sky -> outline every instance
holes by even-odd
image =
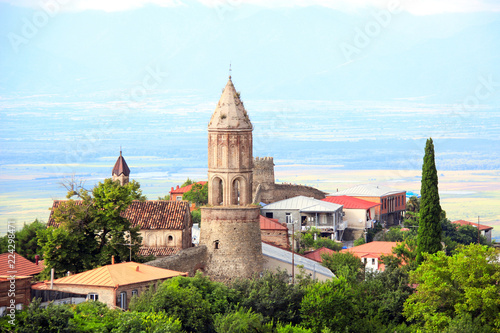
[[[206,165],[206,126],[229,75],[242,96],[254,126],[254,156],[274,156],[276,164],[289,165],[300,163],[351,169],[383,169],[416,170],[420,168],[426,138],[432,136],[435,140],[438,170],[500,170],[500,3],[496,0],[199,0],[0,0],[0,215],[0,223],[31,206],[44,218],[51,199],[64,197],[63,191],[55,185],[59,180],[72,174],[96,181],[107,177],[121,146],[137,177],[153,193],[166,194],[175,172],[185,177],[196,168],[196,176],[204,177]],[[500,212],[490,213],[493,221]],[[153,183],[162,178],[166,183]]]

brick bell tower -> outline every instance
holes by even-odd
[[[207,273],[213,280],[226,281],[239,277],[247,278],[262,271],[262,249],[259,217],[261,208],[252,205],[252,174],[253,170],[252,137],[253,127],[239,95],[236,91],[230,76],[208,126],[208,207],[201,207],[201,223],[200,244],[206,245],[208,254]]]

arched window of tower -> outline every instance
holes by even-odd
[[[219,249],[219,240],[215,240],[214,243],[214,249]]]
[[[210,204],[214,205],[212,206],[217,206],[224,205],[223,183],[222,179],[218,177],[214,177],[212,181],[211,187],[211,192],[212,201]]]
[[[233,191],[232,198],[233,200],[232,205],[240,205],[241,200],[240,202],[241,185],[239,179],[235,179],[233,182]]]

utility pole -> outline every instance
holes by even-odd
[[[294,284],[294,249],[295,245],[294,238],[294,223],[292,223],[292,284]]]

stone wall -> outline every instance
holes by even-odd
[[[222,281],[227,281],[238,277],[247,278],[251,277],[254,273],[258,273],[262,272],[262,252],[260,222],[259,217],[260,211],[259,207],[253,207],[202,207],[200,240],[200,244],[206,245],[208,258],[206,272],[213,280]]]
[[[321,200],[326,197],[325,193],[313,187],[303,185],[287,184],[276,184],[274,176],[274,163],[272,157],[255,157],[253,164],[253,177],[252,194],[253,202],[256,203],[262,202],[267,204],[286,199],[301,195]]]
[[[207,256],[207,247],[202,245],[199,246],[188,248],[181,251],[174,255],[157,259],[146,263],[145,264],[156,267],[178,271],[183,272],[188,272],[189,277],[194,275],[198,269],[203,272],[206,270]]]
[[[286,230],[261,230],[261,237],[263,242],[271,243],[277,246],[282,248],[289,249],[290,247],[289,241],[288,238],[288,231]]]

